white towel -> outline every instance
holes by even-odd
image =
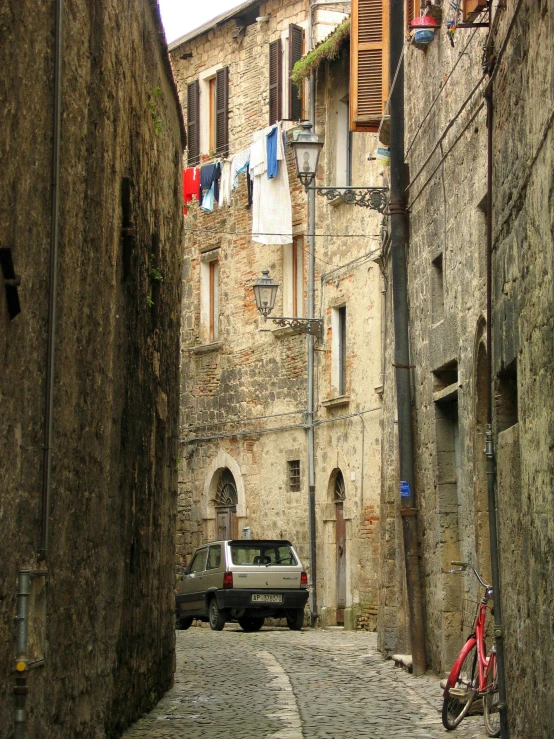
[[[268,244],[287,244],[293,242],[292,229],[292,206],[284,148],[280,124],[278,124],[277,160],[282,162],[276,177],[268,179],[266,175],[267,165],[267,156],[266,137],[273,127],[269,127],[255,133],[251,149],[250,170],[254,185],[253,190],[252,221],[252,240],[259,243]]]
[[[220,208],[225,204],[231,207],[232,183],[232,167],[231,160],[225,160],[222,166],[222,170],[219,188],[219,200],[218,202]]]

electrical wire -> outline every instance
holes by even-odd
[[[422,129],[424,124],[435,106],[446,85],[456,69],[459,63],[465,54],[471,42],[480,28],[475,28],[469,39],[449,73],[443,80],[442,85],[418,127],[406,151],[406,157],[408,156],[414,144],[417,137]]]
[[[387,112],[390,106],[389,105],[390,98],[394,89],[398,76],[404,57],[407,46],[411,44],[412,40],[410,39],[405,42],[401,52],[400,57],[393,79],[392,83],[389,89],[389,94],[384,106],[383,113],[379,126],[377,135],[378,141],[380,135],[382,126],[385,119],[388,115]]]
[[[431,174],[411,202],[407,205],[407,210],[410,210],[413,206],[432,179],[440,166],[446,159],[457,144],[467,129],[471,125],[478,114],[486,104],[482,102],[471,117],[446,153],[442,157]]]
[[[415,182],[420,176],[434,154],[445,138],[447,134],[473,97],[481,85],[486,76],[486,73],[483,74],[458,111],[452,118],[444,130],[442,134],[431,151],[428,155],[425,161],[411,181],[404,190],[408,192]]]
[[[210,422],[185,427],[182,431],[191,431],[210,428],[223,425],[249,422],[293,415],[305,414],[305,409],[299,410],[261,416],[253,416],[234,419],[229,419],[224,421]]]
[[[498,71],[500,62],[506,50],[508,42],[515,26],[516,19],[523,4],[523,0],[519,0],[519,1],[515,9],[509,26],[507,31],[501,48],[494,62],[494,68],[491,73],[489,81],[487,85],[487,91],[489,90],[495,78]]]

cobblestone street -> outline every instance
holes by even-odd
[[[449,736],[453,739],[484,739],[483,716],[467,717],[452,735],[445,731],[440,718],[442,699],[439,679],[432,675],[416,678],[382,658],[376,650],[376,634],[336,630],[304,630],[296,633],[285,628],[266,627],[257,633],[244,633],[237,624],[228,624],[221,633],[198,627],[177,632],[177,665],[174,686],[150,713],[135,724],[124,734],[125,739],[157,739],[162,737],[188,739],[432,739]]]

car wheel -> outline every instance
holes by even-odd
[[[224,628],[226,620],[224,612],[219,609],[216,598],[214,596],[209,603],[209,623],[212,630],[220,631]]]
[[[304,609],[300,610],[290,611],[286,614],[286,619],[289,629],[294,630],[301,630],[304,623]]]
[[[187,630],[191,626],[193,621],[193,617],[185,617],[177,620],[176,624],[176,628],[179,630]]]
[[[238,623],[245,632],[254,632],[259,631],[262,627],[265,621],[265,617],[242,617],[238,619]]]

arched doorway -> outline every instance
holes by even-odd
[[[344,625],[344,612],[346,605],[346,525],[344,517],[344,503],[346,496],[345,484],[343,475],[341,469],[337,469],[332,473],[333,495],[333,499],[335,504],[336,516],[336,534],[335,538],[336,544],[336,621],[337,625]]]
[[[238,538],[238,520],[236,515],[238,498],[237,487],[234,476],[228,468],[223,468],[217,483],[215,500],[214,502],[216,514],[216,536],[217,540],[221,540]]]

